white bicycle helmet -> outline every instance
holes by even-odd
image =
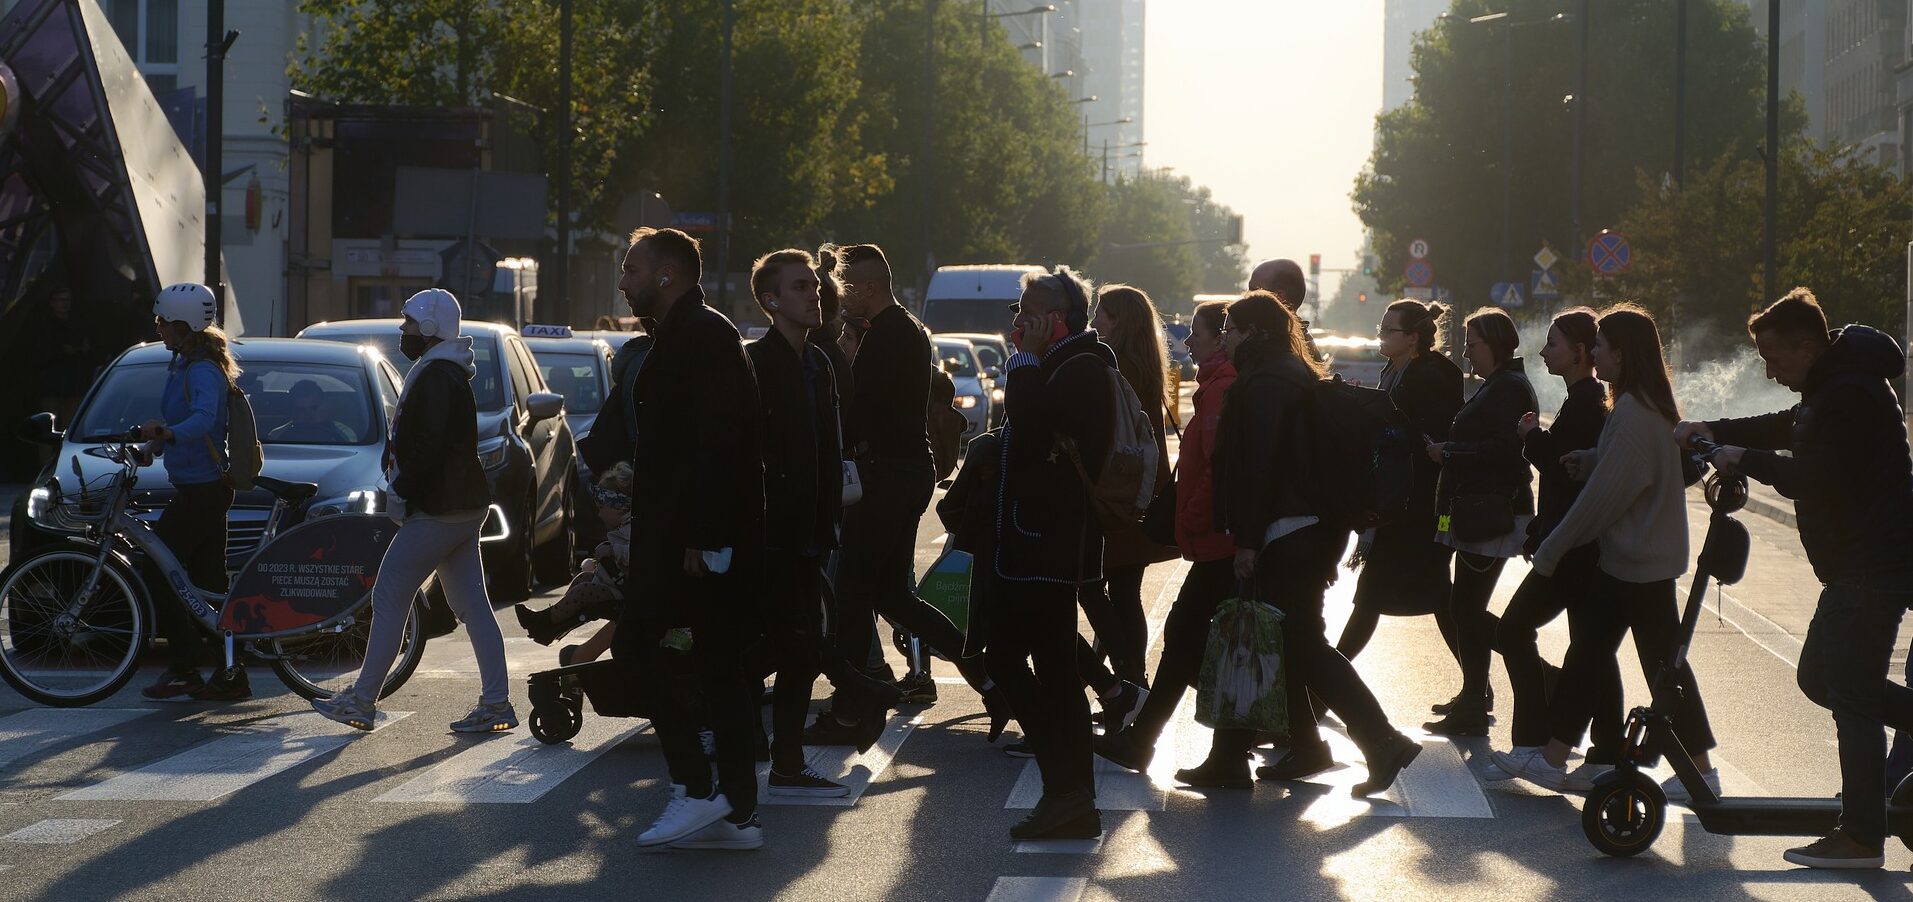
[[[218,304],[213,293],[207,286],[196,283],[179,283],[165,287],[155,299],[154,310],[156,317],[168,322],[185,322],[194,333],[202,331],[214,323]]]

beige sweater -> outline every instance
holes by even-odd
[[[1533,569],[1545,576],[1552,574],[1565,553],[1590,541],[1599,541],[1601,571],[1626,582],[1644,583],[1676,578],[1686,572],[1689,552],[1685,493],[1679,455],[1669,422],[1631,394],[1619,396],[1597,443],[1595,467],[1570,511],[1539,548],[1533,559]]]

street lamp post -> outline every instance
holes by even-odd
[[[989,0],[983,0],[981,13],[979,18],[982,46],[987,51],[989,40],[989,22],[994,19],[1009,18],[1033,15],[1042,15],[1055,12],[1057,8],[1052,4],[1045,4],[1018,11],[994,12],[989,11]],[[1042,45],[1040,39],[1036,44],[1039,49]]]
[[[1090,155],[1090,128],[1128,124],[1134,121],[1134,116],[1128,116],[1106,122],[1093,123],[1089,122],[1089,114],[1085,110],[1084,117],[1084,153],[1086,157]],[[1092,103],[1099,99],[1093,95],[1088,97],[1076,99],[1071,103]]]

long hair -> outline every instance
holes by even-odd
[[[1248,350],[1249,360],[1285,354],[1295,358],[1318,378],[1326,378],[1326,368],[1311,354],[1299,319],[1272,292],[1257,291],[1246,294],[1229,306],[1227,317],[1233,328],[1251,328],[1255,332],[1244,340],[1238,351]]]
[[[1673,424],[1679,422],[1679,413],[1656,324],[1651,314],[1637,304],[1623,302],[1605,310],[1600,317],[1598,331],[1621,357],[1621,373],[1613,388],[1613,398],[1630,393]]]
[[[832,245],[821,246],[815,256],[816,272],[819,283],[820,302],[824,321],[827,325],[837,319],[841,311],[842,285],[839,272],[838,249]]]
[[[1107,309],[1115,324],[1111,332],[1100,337],[1115,351],[1121,373],[1140,398],[1160,398],[1170,419],[1175,420],[1180,394],[1179,380],[1169,378],[1169,364],[1161,322],[1157,309],[1145,292],[1129,285],[1113,284],[1102,287],[1098,295],[1098,309]]]
[[[208,325],[205,329],[195,332],[189,332],[176,351],[187,360],[208,360],[214,363],[225,377],[229,387],[236,383],[241,371],[230,349],[228,336],[216,325]]]
[[[1444,327],[1450,308],[1439,302],[1412,300],[1397,300],[1385,308],[1384,314],[1397,313],[1405,331],[1416,334],[1418,351],[1425,354],[1437,351],[1443,346]]]

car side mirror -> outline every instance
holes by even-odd
[[[64,434],[56,428],[56,418],[52,412],[39,412],[28,417],[17,427],[17,433],[23,440],[36,444],[53,447],[58,447],[64,440]]]
[[[985,369],[985,374],[992,380],[1000,379],[1002,375],[1001,368],[994,366],[992,366]]]
[[[532,418],[535,422],[549,419],[562,415],[564,408],[564,397],[560,394],[552,392],[534,392],[527,399],[527,406]]]

